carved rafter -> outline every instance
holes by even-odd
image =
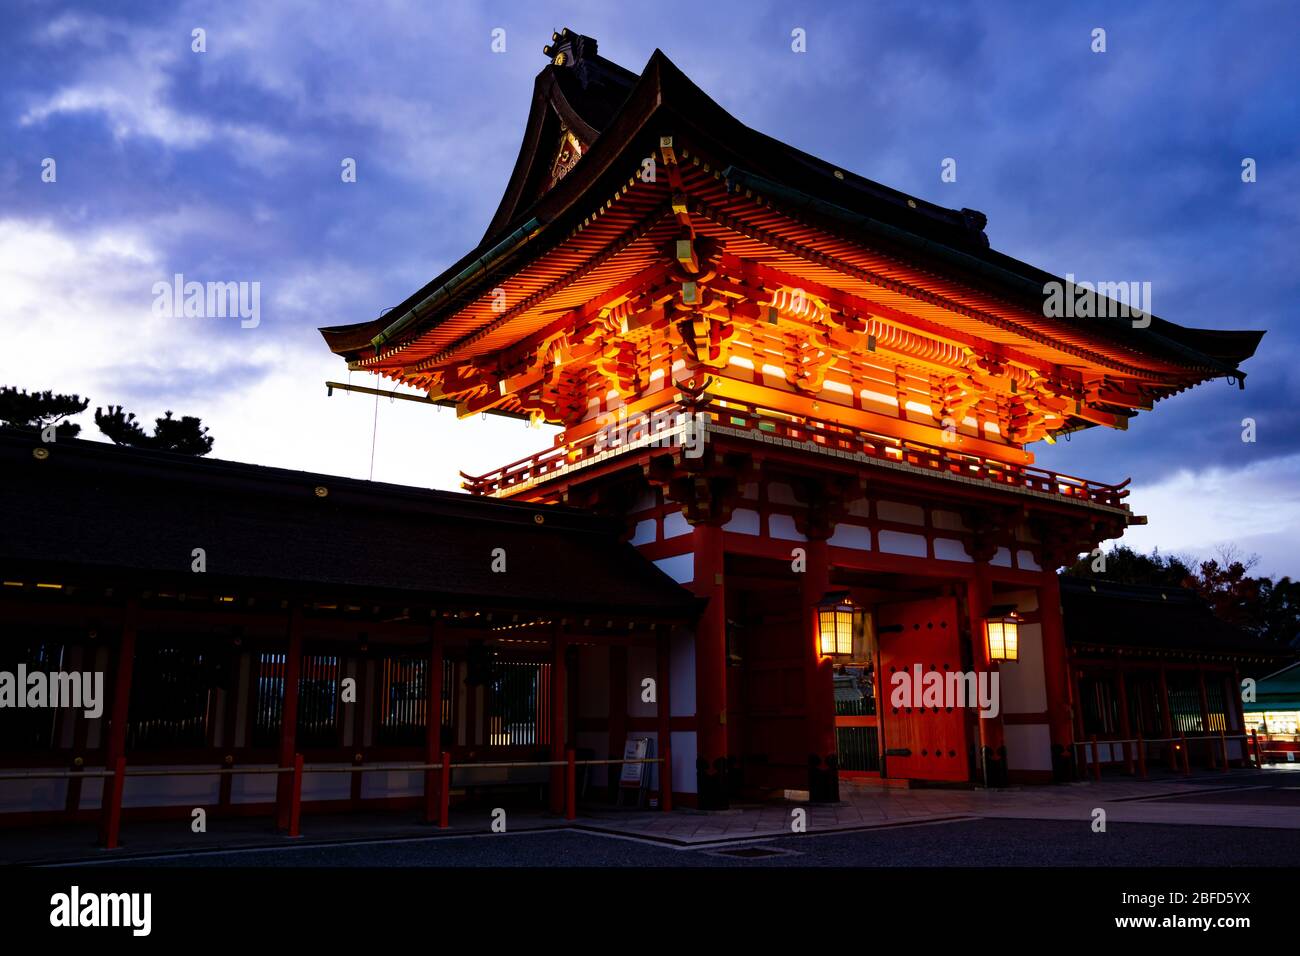
[[[1056,515],[1037,517],[1030,523],[1040,540],[1043,568],[1051,570],[1073,563],[1081,553],[1092,551],[1101,541],[1117,537],[1124,531],[1125,519],[1119,516],[1098,514],[1068,518]]]
[[[1012,548],[1016,540],[1016,530],[1023,520],[1025,511],[1019,506],[976,506],[966,510],[965,520],[972,537],[971,556],[977,561],[986,562],[992,559],[1000,548]]]
[[[834,534],[835,528],[847,513],[851,503],[864,495],[864,481],[859,477],[844,475],[826,475],[826,476],[786,478],[792,489],[796,500],[806,506],[794,515],[797,530],[811,540],[826,540]]]
[[[653,457],[642,467],[646,478],[652,485],[662,489],[666,498],[680,505],[685,519],[692,525],[701,523],[722,524],[729,520],[740,499],[740,490],[753,474],[753,462],[749,455],[740,453],[716,454],[713,445],[703,448],[703,454],[695,458],[688,457],[679,449]]]

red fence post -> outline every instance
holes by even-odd
[[[300,836],[301,801],[303,777],[303,755],[297,752],[294,756],[291,785],[288,828],[289,838],[295,838]]]
[[[1146,744],[1141,735],[1139,732],[1136,743],[1138,770],[1141,779],[1147,779]]]
[[[672,765],[670,745],[665,741],[661,749],[662,759],[660,770],[661,810],[665,812],[672,812]]]
[[[1100,782],[1101,778],[1101,767],[1097,735],[1091,736],[1092,758],[1092,766],[1095,781]]]
[[[1222,760],[1221,772],[1227,772],[1229,769],[1229,755],[1226,734],[1224,730],[1219,731]]]
[[[438,826],[445,829],[449,827],[449,803],[451,787],[451,754],[443,751],[441,758],[439,793]]]
[[[565,819],[570,820],[576,819],[576,752],[572,749],[567,749],[566,754],[565,781]]]
[[[102,809],[103,827],[103,845],[105,849],[116,849],[119,844],[119,838],[125,775],[126,761],[124,756],[118,756],[114,764],[112,776],[107,787],[106,799]]]
[[[1183,773],[1186,776],[1190,776],[1190,756],[1188,748],[1187,739],[1185,734],[1180,734],[1180,739],[1182,755]]]
[[[1262,768],[1261,750],[1257,731],[1253,730],[1251,732],[1252,749],[1254,753],[1256,770]]]

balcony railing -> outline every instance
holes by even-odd
[[[741,401],[716,402],[689,413],[685,406],[677,409],[683,415],[702,414],[708,433],[748,433],[758,440],[793,442],[824,453],[843,453],[947,476],[1032,491],[1115,508],[1125,508],[1128,480],[1118,484],[1102,483],[939,446],[865,432],[822,420],[792,416]],[[612,445],[610,430],[598,430],[476,477],[461,471],[462,487],[473,494],[505,497],[535,485],[563,471],[588,464],[597,459],[650,446],[663,447],[681,443],[686,430],[694,424],[662,410],[645,417],[640,439]]]

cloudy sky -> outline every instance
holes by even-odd
[[[753,1],[614,3],[268,2],[83,4],[6,0],[0,42],[0,384],[74,391],[151,420],[166,410],[201,416],[216,437],[216,457],[365,477],[389,481],[455,488],[458,470],[478,473],[546,446],[549,437],[515,422],[465,420],[415,404],[325,393],[324,382],[348,373],[324,348],[315,327],[366,320],[403,299],[476,244],[500,196],[517,152],[543,44],[562,25],[598,38],[602,54],[638,72],[657,46],[741,121],[851,170],[949,207],[983,209],[994,247],[1061,275],[1152,282],[1155,313],[1184,325],[1269,330],[1242,393],[1219,381],[1165,402],[1123,434],[1097,429],[1038,452],[1040,464],[1104,481],[1133,477],[1133,507],[1152,521],[1125,537],[1139,547],[1206,555],[1226,541],[1262,556],[1262,571],[1300,575],[1300,436],[1296,428],[1300,335],[1292,312],[1300,294],[1300,4],[1280,2],[1088,3],[765,3]],[[155,316],[153,285],[178,273],[192,280],[260,282],[261,323]],[[957,182],[940,182],[940,163],[957,159]],[[341,182],[342,159],[356,159],[357,182]],[[1241,182],[1245,157],[1257,161],[1258,182]],[[807,53],[791,52],[793,29],[806,30]],[[1240,440],[1245,417],[1257,421],[1257,442]],[[1106,52],[1091,52],[1093,29],[1106,30]],[[206,53],[192,51],[194,29],[206,30]],[[492,32],[504,29],[506,52],[492,52]]]

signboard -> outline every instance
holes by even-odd
[[[622,766],[619,782],[620,787],[635,788],[641,788],[645,779],[645,772],[649,765],[644,763],[629,763]],[[643,760],[649,757],[650,739],[645,737],[629,737],[626,741],[623,760]]]

